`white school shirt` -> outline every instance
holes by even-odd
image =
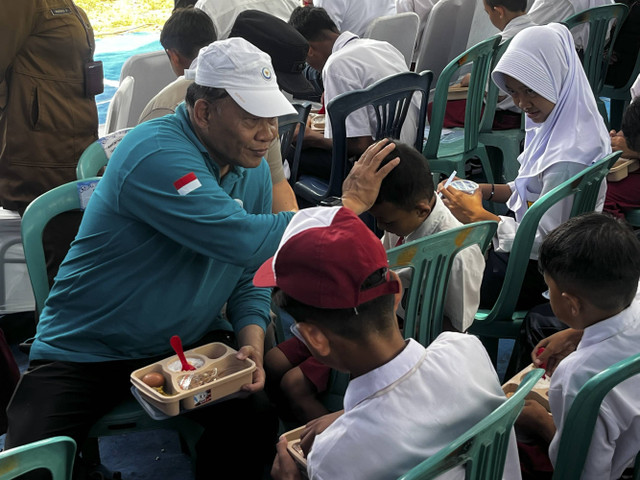
[[[405,349],[388,363],[350,381],[344,399],[345,413],[315,439],[308,457],[307,471],[311,480],[348,480],[352,479],[385,480],[397,478],[427,458],[433,455],[483,419],[506,400],[497,375],[483,346],[475,336],[445,331],[426,349],[413,339],[408,340]],[[503,476],[506,480],[521,479],[515,436],[512,429]],[[459,467],[438,477],[438,479],[464,479],[464,470]]]
[[[557,458],[560,437],[563,431],[564,421],[577,393],[587,380],[608,367],[622,360],[640,352],[640,297],[637,293],[631,306],[614,316],[584,329],[583,337],[576,350],[560,362],[552,377],[549,392],[549,401],[553,418],[557,431],[549,447],[549,455],[554,466]],[[625,468],[631,466],[640,447],[640,376],[636,375],[614,387],[603,401],[593,433],[590,447],[582,474],[581,480],[614,480],[620,477]]]
[[[454,259],[449,280],[444,308],[444,314],[458,331],[463,332],[467,330],[473,322],[479,306],[480,298],[480,290],[485,264],[485,259],[478,246],[473,246],[460,251]],[[436,194],[436,202],[432,211],[422,224],[413,232],[405,237],[405,243],[419,239],[433,234],[462,226],[463,224],[456,219]],[[382,239],[384,248],[388,250],[396,246],[399,237],[389,232],[385,232]],[[412,270],[408,268],[398,272],[405,289],[409,287],[412,275]]]
[[[631,95],[631,100],[633,101],[636,97],[640,96],[640,73],[631,87],[630,91]]]
[[[293,10],[300,5],[300,0],[198,0],[194,7],[206,12],[212,20],[216,30],[218,40],[227,39],[238,14],[246,10],[257,10],[268,13],[277,17],[287,23]]]
[[[325,106],[338,95],[350,91],[363,89],[382,79],[395,74],[408,71],[404,57],[397,49],[387,42],[360,38],[356,35],[348,31],[342,33],[335,41],[332,51],[322,71]],[[373,108],[367,107],[358,110],[349,115],[346,122],[346,130],[348,138],[374,135],[377,123]],[[412,146],[415,142],[418,120],[420,95],[416,94],[413,99],[403,126],[400,140]],[[328,114],[326,118],[325,138],[331,138],[331,128]]]
[[[546,170],[530,180],[527,186],[527,202],[532,203],[545,194],[583,170],[584,166],[577,163],[562,162],[552,165]],[[569,219],[574,199],[570,196],[553,205],[542,217],[537,228],[530,259],[537,260],[541,244],[550,232]],[[497,231],[493,241],[494,249],[499,252],[510,252],[512,248],[515,237],[522,216],[516,214],[516,218],[509,216],[501,216]],[[601,212],[603,207],[606,194],[606,179],[604,179],[599,191],[595,211]],[[513,182],[508,183],[513,195],[518,195]]]
[[[314,6],[324,8],[340,32],[349,31],[354,33],[359,36],[362,36],[371,22],[379,17],[396,14],[395,0],[314,0]]]

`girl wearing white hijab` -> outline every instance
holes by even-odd
[[[467,223],[484,220],[500,221],[491,254],[505,265],[519,224],[529,205],[543,195],[611,152],[611,142],[606,126],[598,111],[592,91],[574,47],[573,39],[568,29],[559,23],[543,26],[534,26],[519,32],[515,37],[492,73],[493,81],[503,90],[510,94],[515,102],[526,114],[526,131],[524,151],[518,158],[520,169],[515,181],[505,185],[482,184],[473,196],[450,187],[442,191],[445,203],[460,221]],[[548,233],[569,218],[573,200],[568,198],[551,207],[542,218],[536,233],[531,259],[536,261],[539,246]],[[531,294],[531,304],[541,303],[540,292],[547,290],[534,262],[530,262],[530,267],[522,291]],[[502,282],[491,282],[488,277],[497,275],[490,258],[487,262],[480,305],[491,306],[500,290]],[[482,198],[505,203],[515,216],[497,216],[482,207]],[[601,211],[607,186],[604,181],[599,194],[596,210]],[[519,303],[519,307],[532,306]]]

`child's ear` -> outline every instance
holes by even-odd
[[[426,200],[422,200],[416,204],[415,209],[417,212],[419,218],[423,220],[427,218],[430,214],[432,210],[431,202],[430,202]]]
[[[329,340],[322,330],[320,328],[313,324],[305,322],[298,322],[298,329],[309,347],[320,356],[324,357],[328,356],[331,350]]]
[[[581,299],[577,296],[567,292],[562,292],[561,296],[565,302],[566,309],[570,313],[573,318],[578,318],[582,315],[583,305]]]

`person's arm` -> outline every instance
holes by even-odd
[[[344,413],[344,409],[339,411],[327,414],[313,420],[307,423],[300,437],[301,441],[300,446],[306,458],[311,450],[315,437],[323,432]]]
[[[450,210],[455,217],[461,222],[465,224],[486,220],[501,221],[500,217],[484,209],[482,202],[483,191],[479,188],[472,194],[469,194],[450,186],[448,188],[439,190],[443,196],[443,202]]]
[[[272,213],[277,213],[285,211],[297,211],[298,207],[295,195],[285,176],[281,151],[281,143],[277,136],[269,147],[268,151],[265,158],[269,166],[272,185]]]
[[[287,449],[288,441],[284,435],[280,437],[280,438],[276,446],[276,456],[274,460],[270,474],[273,480],[302,480],[302,477],[294,460],[289,453]]]
[[[185,247],[207,256],[246,268],[251,265],[258,266],[274,253],[281,237],[293,213],[287,211],[277,215],[247,213],[246,206],[237,201],[224,190],[202,161],[202,154],[193,145],[190,152],[185,141],[184,150],[167,148],[151,153],[147,160],[140,162],[134,171],[126,174],[119,196],[118,207],[123,213],[142,220],[152,228]],[[261,174],[255,173],[251,184],[246,184],[246,196],[251,189],[257,190],[250,194],[268,197],[269,207],[266,211],[271,211],[271,187],[267,167],[263,164],[257,169],[264,169]],[[182,196],[173,184],[191,173],[195,174],[199,187]],[[126,147],[127,136],[121,145]],[[137,128],[144,128],[147,123]]]
[[[239,350],[235,357],[241,360],[248,358],[254,361],[257,367],[253,374],[252,383],[248,384],[242,386],[242,390],[251,393],[258,392],[264,388],[266,376],[264,369],[264,344],[265,332],[261,326],[253,324],[246,326],[239,331],[237,337]]]
[[[359,156],[363,154],[369,146],[371,146],[374,142],[373,138],[369,134],[364,136],[347,138],[347,151],[349,156]]]
[[[525,400],[525,406],[516,421],[517,427],[540,437],[546,445],[550,444],[556,433],[556,427],[554,423],[553,418],[541,404],[534,400]]]
[[[610,133],[612,148],[613,151],[622,150],[622,158],[636,159],[640,159],[640,152],[632,151],[628,146],[625,138],[622,131],[617,132],[613,129]]]
[[[18,2],[9,2],[2,7],[2,15],[0,15],[0,62],[0,117],[2,116],[8,100],[8,72],[16,57],[34,29],[34,25],[38,18],[35,9],[36,4],[32,1],[20,1]]]
[[[542,340],[536,345],[531,353],[531,358],[534,365],[541,368],[544,366],[546,373],[550,376],[554,373],[559,363],[570,354],[574,352],[582,338],[583,334],[583,330],[578,330],[570,328],[558,332]],[[545,349],[539,353],[538,352],[541,348]]]

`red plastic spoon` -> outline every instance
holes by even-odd
[[[175,335],[170,338],[170,343],[172,347],[176,353],[182,365],[182,371],[186,371],[197,370],[194,366],[188,363],[183,351],[182,343],[180,337]]]

